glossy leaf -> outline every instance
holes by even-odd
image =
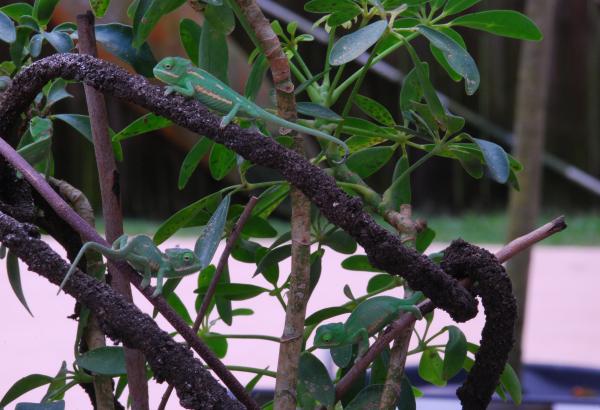
[[[6,268],[8,275],[9,282],[14,293],[23,306],[29,313],[33,318],[33,315],[27,303],[22,289],[20,275],[20,270],[18,262],[18,257],[9,251],[7,255]]]
[[[227,339],[223,336],[219,334],[215,333],[205,333],[201,334],[201,338],[217,357],[222,359],[226,356],[228,348],[228,343]]]
[[[510,173],[510,169],[508,156],[502,147],[492,142],[475,138],[472,140],[478,145],[481,150],[491,178],[495,181],[503,184],[507,182]]]
[[[93,11],[95,16],[99,18],[103,17],[107,10],[109,5],[110,5],[110,0],[89,0],[90,6]]]
[[[503,388],[508,392],[511,397],[513,401],[517,406],[521,404],[522,400],[522,388],[518,376],[510,364],[506,363],[505,367],[500,377],[500,382]]]
[[[523,14],[512,10],[489,10],[465,15],[459,17],[452,21],[452,26],[456,25],[484,31],[501,36],[525,40],[538,41],[543,38],[541,31],[531,19]]]
[[[215,294],[217,296],[221,296],[229,300],[237,300],[237,301],[250,299],[270,290],[268,289],[253,285],[240,283],[229,283],[227,284],[217,284]],[[196,293],[205,293],[208,287],[204,287],[193,291]]]
[[[454,326],[447,326],[448,334],[449,334],[443,361],[443,377],[445,380],[449,380],[459,372],[463,367],[463,366],[467,352],[467,344],[466,337],[458,327]]]
[[[356,251],[357,247],[356,241],[349,235],[345,232],[341,230],[337,230],[326,237],[322,243],[327,246],[339,253],[348,254],[352,254]]]
[[[178,187],[181,191],[186,186],[190,178],[200,163],[202,159],[212,146],[213,145],[213,141],[205,137],[201,137],[188,153],[182,163],[179,174]]]
[[[259,199],[252,212],[252,214],[264,218],[268,218],[271,214],[288,195],[290,190],[289,184],[285,183],[278,185],[274,185],[263,192],[259,197]]]
[[[141,8],[138,5],[138,10],[136,10],[136,17],[133,28],[134,35],[132,44],[134,48],[138,48],[145,42],[149,35],[160,19],[166,14],[174,10],[184,4],[186,0],[152,0],[147,7]],[[143,13],[141,18],[138,16]]]
[[[132,46],[132,27],[117,23],[102,25],[97,25],[95,30],[96,40],[102,44],[106,50],[128,63],[134,68],[136,72],[147,77],[153,77],[152,69],[157,63],[148,44],[146,42],[137,49]]]
[[[405,204],[412,204],[411,184],[410,175],[404,174],[410,166],[407,154],[403,154],[399,159],[396,164],[393,175],[392,183],[383,195],[383,206],[388,209],[400,209],[400,205]]]
[[[369,279],[366,290],[370,293],[390,286],[394,283],[396,279],[392,275],[388,274],[378,274]]]
[[[113,136],[112,141],[119,142],[129,138],[170,126],[172,124],[171,120],[165,118],[153,113],[148,113],[138,118]]]
[[[348,9],[341,11],[336,12],[331,14],[327,19],[327,25],[331,27],[336,27],[345,23],[351,20],[360,15],[362,11],[358,8],[351,8],[353,9]]]
[[[210,21],[205,20],[200,37],[199,60],[199,67],[212,74],[226,84],[228,84],[228,54],[227,35],[214,26]]]
[[[311,326],[316,325],[327,319],[352,312],[352,309],[342,306],[336,307],[330,307],[322,309],[312,314],[306,318],[305,322],[305,326]]]
[[[444,9],[444,13],[447,15],[457,14],[467,9],[480,2],[482,0],[448,0]]]
[[[342,261],[341,266],[345,269],[353,271],[378,272],[383,272],[383,271],[372,266],[369,261],[367,255],[354,255],[349,257]]]
[[[245,97],[252,101],[256,99],[262,85],[264,77],[269,67],[269,64],[264,54],[260,53],[256,58],[252,65],[252,67],[246,83],[244,94]]]
[[[421,253],[425,252],[426,249],[430,246],[434,239],[436,235],[435,231],[428,227],[417,234],[416,241],[416,250]]]
[[[11,3],[0,8],[0,12],[4,13],[5,15],[18,22],[20,22],[22,16],[31,16],[33,13],[33,7],[29,4],[22,2],[15,3]]]
[[[179,26],[180,41],[187,55],[194,65],[199,66],[199,47],[201,32],[201,28],[195,21],[186,18],[181,20]]]
[[[443,377],[443,362],[438,353],[435,349],[426,349],[422,354],[419,364],[418,371],[419,376],[424,380],[437,386],[445,386],[446,382]]]
[[[62,31],[53,31],[49,32],[43,32],[42,34],[47,42],[48,41],[55,50],[60,53],[66,53],[70,51],[74,48],[74,43],[70,36],[66,33]]]
[[[154,235],[153,240],[157,245],[162,243],[180,229],[189,225],[198,214],[209,214],[212,209],[216,209],[216,204],[221,200],[221,194],[218,191],[205,197],[195,202],[180,210],[167,219],[157,230]],[[208,222],[208,217],[206,219]]]
[[[212,5],[207,6],[204,12],[205,21],[208,21],[213,28],[218,31],[226,35],[228,35],[232,33],[235,27],[235,17],[232,10],[228,4],[224,3],[218,6]]]
[[[223,199],[198,237],[195,244],[194,252],[200,261],[202,269],[203,268],[209,265],[217,249],[222,237],[224,230],[231,197],[229,194]]]
[[[46,107],[50,107],[57,102],[62,100],[66,98],[73,98],[72,94],[66,91],[66,87],[67,83],[64,79],[60,78],[54,81],[53,81],[48,91],[46,99]]]
[[[366,387],[362,390],[359,393],[351,402],[344,407],[344,410],[354,410],[373,409],[378,408],[382,393],[383,393],[384,385],[382,384],[373,384]]]
[[[329,119],[327,120],[338,121],[342,119],[339,115],[329,108],[322,105],[310,102],[297,102],[297,109],[298,113],[308,116],[316,118]]]
[[[359,175],[360,177],[365,178],[373,174],[383,167],[391,158],[395,151],[395,147],[391,146],[384,146],[380,147],[373,147],[364,149],[353,154],[348,158],[347,163],[348,168]]]
[[[480,75],[475,62],[468,52],[450,37],[443,33],[422,25],[418,25],[417,30],[429,40],[431,44],[440,50],[452,68],[454,70],[465,79],[465,88],[467,95],[471,95],[475,93],[479,86],[480,80]]]
[[[381,20],[370,24],[352,33],[346,35],[337,40],[332,47],[329,59],[331,65],[336,66],[348,63],[361,55],[379,40],[384,33],[387,27],[387,21]]]
[[[59,0],[36,0],[34,3],[33,12],[33,16],[41,25],[45,25],[49,22],[52,15],[57,4],[58,4]]]
[[[194,323],[190,315],[181,299],[174,292],[170,292],[166,299],[168,303],[179,316],[182,319],[190,326]]]
[[[368,97],[360,95],[356,95],[354,101],[357,106],[366,114],[375,120],[384,125],[391,127],[395,126],[395,122],[391,114],[387,108],[377,101]]]
[[[236,165],[236,153],[223,145],[215,143],[212,147],[209,159],[209,169],[213,178],[218,181],[224,178]]]
[[[77,357],[76,361],[79,366],[91,372],[102,375],[115,376],[126,374],[124,351],[122,347],[110,346],[105,346],[91,350]]]
[[[270,283],[276,285],[278,280],[278,276],[273,276],[268,274],[267,268],[274,265],[278,265],[282,261],[290,257],[291,255],[291,245],[284,245],[282,246],[271,250],[262,258],[258,264],[253,276],[255,276],[262,273],[266,280]]]
[[[430,43],[430,50],[432,54],[438,62],[446,71],[453,80],[459,82],[463,77],[455,71],[450,65],[447,60],[442,51]],[[443,26],[436,26],[435,30],[439,31],[451,38],[462,48],[466,50],[467,49],[465,41],[459,33],[451,28]]]
[[[406,76],[402,85],[399,102],[403,119],[409,121],[413,118],[411,116],[412,104],[414,102],[420,102],[423,97],[423,92],[419,80],[417,69],[413,68]],[[423,69],[426,76],[429,77],[429,68],[427,63],[422,63]]]
[[[327,370],[320,360],[310,353],[304,352],[300,357],[298,372],[298,383],[303,386],[304,391],[308,393],[317,401],[326,406],[332,406],[335,401],[335,389],[333,383],[330,378]]]
[[[15,410],[65,410],[65,404],[64,400],[59,400],[61,401],[57,401],[45,403],[27,403],[23,402],[16,405]]]
[[[239,238],[234,247],[231,254],[236,260],[247,263],[253,263],[258,262],[257,259],[258,251],[264,248],[260,244],[241,238]]]
[[[67,366],[65,361],[63,361],[60,367],[53,380],[49,385],[45,395],[44,396],[41,401],[44,402],[48,402],[52,400],[61,400],[64,396],[66,381]],[[82,320],[81,314],[79,319]]]
[[[88,140],[89,142],[93,143],[93,139],[89,117],[87,115],[73,114],[55,114],[51,118],[60,120],[66,123],[72,127]]]
[[[0,40],[9,43],[13,43],[16,39],[16,30],[15,26],[13,22],[4,12],[0,11]]]
[[[31,374],[20,379],[11,386],[0,401],[0,407],[7,405],[19,397],[32,390],[44,385],[52,382],[53,378],[49,376],[40,374]]]

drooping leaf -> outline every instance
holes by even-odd
[[[489,10],[465,15],[459,17],[452,21],[453,26],[461,26],[484,31],[497,35],[507,37],[524,40],[539,41],[543,38],[541,31],[531,19],[523,14],[512,10]]]
[[[13,384],[5,394],[0,401],[0,406],[5,406],[7,405],[19,397],[32,390],[39,387],[52,382],[53,378],[49,376],[40,374],[31,374],[20,379]]]
[[[72,127],[88,140],[91,143],[93,143],[93,139],[89,117],[87,115],[73,114],[55,114],[51,118],[60,120],[66,123]]]
[[[416,243],[416,250],[421,253],[425,251],[433,241],[436,235],[435,231],[428,227],[417,234]]]
[[[378,408],[382,393],[383,393],[384,385],[380,384],[373,384],[366,387],[362,390],[359,393],[349,404],[344,407],[345,410],[354,410],[371,409]]]
[[[337,40],[334,44],[331,51],[329,59],[331,65],[336,66],[348,63],[358,57],[366,51],[380,39],[387,27],[387,21],[381,20],[370,24],[352,33],[346,35]]]
[[[13,43],[16,39],[16,30],[15,26],[13,22],[4,12],[0,11],[0,40],[9,43]]]
[[[400,388],[401,388],[400,396],[397,404],[398,410],[417,410],[415,395],[413,389],[410,382],[406,376],[407,375],[403,375]]]
[[[227,195],[221,202],[200,234],[195,244],[194,252],[200,261],[203,268],[209,265],[217,249],[224,231],[228,211],[230,202],[231,196]]]
[[[317,401],[326,406],[332,406],[335,401],[335,389],[327,370],[320,360],[310,353],[304,352],[300,357],[298,372],[298,383],[302,386],[304,391],[308,393]]]
[[[467,344],[466,337],[458,327],[454,326],[448,326],[448,341],[446,345],[443,363],[443,379],[448,380],[458,373],[463,368],[463,364],[467,353]]]
[[[356,95],[354,101],[359,108],[366,114],[380,123],[389,127],[393,127],[395,124],[393,117],[387,108],[377,101],[368,97],[360,95]]]
[[[110,346],[106,346],[91,350],[77,357],[76,361],[79,366],[91,372],[102,375],[115,376],[126,374],[125,361],[125,355],[122,347]]]
[[[324,239],[323,244],[340,253],[347,254],[352,254],[356,251],[357,247],[356,241],[349,235],[345,232],[341,230],[337,230],[329,235]]]
[[[206,19],[201,32],[200,40],[199,57],[199,67],[212,74],[227,85],[229,83],[228,78],[228,54],[227,35],[217,28],[209,21]]]
[[[357,173],[360,177],[365,178],[373,174],[383,167],[391,158],[395,151],[395,147],[391,146],[381,146],[377,147],[372,147],[361,150],[351,155],[348,159],[346,164],[353,172]]]
[[[442,51],[430,43],[430,50],[432,54],[441,66],[445,69],[448,74],[453,80],[457,82],[461,80],[462,76],[455,71],[450,65],[447,60]],[[454,40],[461,47],[466,50],[467,49],[466,44],[464,40],[460,34],[456,31],[449,27],[441,26],[435,26],[435,30],[439,31],[443,33]]]
[[[400,209],[401,204],[411,204],[412,200],[410,175],[405,174],[409,167],[410,166],[407,154],[405,152],[399,159],[395,167],[393,175],[393,182],[383,194],[383,206],[388,209]]]
[[[513,401],[517,406],[521,404],[522,400],[522,388],[518,376],[510,364],[506,363],[505,367],[500,377],[500,382],[503,388],[508,392],[511,397]]]
[[[113,136],[112,141],[119,142],[135,136],[167,127],[172,125],[172,121],[153,113],[148,113],[138,118]]]
[[[247,98],[253,102],[256,98],[263,82],[264,77],[269,67],[269,64],[264,54],[260,53],[256,58],[252,65],[252,68],[248,77],[245,88],[244,95]]]
[[[228,148],[221,144],[215,143],[212,146],[209,158],[209,170],[213,178],[218,181],[224,178],[236,165],[236,153]]]
[[[271,214],[289,194],[290,188],[289,184],[284,183],[282,184],[273,186],[264,191],[259,197],[259,199],[252,212],[252,214],[264,218],[268,218]]]
[[[230,326],[232,325],[233,316],[233,312],[231,300],[225,298],[221,296],[215,296],[215,304],[217,308],[217,312],[219,313],[219,317],[223,320],[223,322]],[[231,283],[230,280],[229,269],[226,263],[223,270],[219,282],[221,284],[227,284]]]
[[[468,52],[450,37],[443,33],[423,25],[419,25],[416,30],[424,35],[430,41],[432,45],[439,49],[443,54],[446,60],[455,71],[465,79],[465,88],[467,95],[473,95],[478,88],[480,81],[480,77],[478,69],[475,62]]]
[[[195,21],[186,18],[181,20],[179,26],[180,41],[187,55],[194,65],[199,66],[199,47],[201,32],[201,28]]]
[[[55,50],[60,53],[66,53],[72,50],[74,46],[73,40],[71,38],[68,34],[62,31],[53,31],[49,32],[43,32],[42,34],[45,40],[48,41]]]
[[[212,146],[214,141],[204,137],[201,137],[188,153],[182,163],[180,170],[178,182],[178,187],[181,191],[186,186],[191,176],[194,172],[202,159]]]
[[[49,107],[62,99],[74,97],[70,93],[66,91],[66,87],[67,83],[64,79],[60,78],[51,83],[46,99],[46,107]]]
[[[145,42],[149,35],[160,19],[165,15],[176,9],[186,2],[184,0],[152,0],[143,10],[138,4],[138,10],[136,10],[136,19],[134,19],[133,33],[134,33],[132,45],[136,48],[139,48]],[[140,19],[138,16],[138,12],[143,15]]]
[[[165,297],[168,303],[178,315],[184,321],[190,326],[194,323],[185,305],[175,292],[171,292]]]
[[[282,246],[271,250],[262,258],[258,264],[253,276],[255,276],[262,273],[266,280],[273,285],[277,285],[278,276],[269,275],[268,267],[272,266],[277,265],[282,261],[290,257],[291,255],[291,245],[284,245]]]
[[[418,372],[419,376],[424,380],[437,386],[446,386],[446,381],[443,377],[443,362],[438,353],[435,349],[428,349],[423,352],[419,363]]]
[[[492,142],[475,138],[472,139],[480,148],[484,158],[491,178],[496,181],[503,184],[507,182],[510,173],[510,169],[508,156],[502,147]]]
[[[409,121],[413,118],[411,118],[412,103],[421,101],[423,97],[423,91],[420,84],[417,69],[413,68],[406,76],[401,89],[399,102],[403,119]],[[429,77],[429,68],[427,63],[422,63],[423,69],[426,76]]]
[[[7,257],[6,267],[8,275],[9,282],[13,291],[23,306],[29,313],[33,318],[33,315],[27,303],[22,289],[20,275],[20,271],[18,261],[18,257],[9,251]]]

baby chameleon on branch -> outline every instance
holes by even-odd
[[[152,296],[155,297],[162,292],[163,278],[178,278],[202,270],[201,262],[192,250],[181,248],[166,249],[164,253],[157,248],[152,239],[144,235],[136,235],[130,238],[126,235],[122,235],[114,241],[111,249],[95,242],[88,242],[83,245],[64,278],[59,288],[60,292],[76,268],[80,260],[88,249],[95,250],[110,259],[127,261],[136,271],[143,272],[143,279],[141,283],[141,289],[146,288],[150,283],[151,277],[157,277],[156,289]]]
[[[357,360],[365,354],[369,348],[369,339],[399,317],[400,312],[410,312],[418,319],[422,319],[422,314],[416,304],[423,296],[423,292],[416,292],[407,299],[401,299],[389,296],[377,296],[364,301],[357,306],[352,312],[345,323],[335,323],[323,325],[317,328],[314,340],[314,345],[319,348],[336,348],[341,346],[358,344],[358,351]]]
[[[345,153],[341,163],[349,155],[349,149],[346,143],[326,133],[288,121],[268,112],[231,89],[224,83],[206,71],[194,66],[191,61],[180,57],[166,57],[154,67],[153,72],[156,78],[168,84],[165,94],[176,92],[185,96],[193,97],[217,112],[226,114],[222,119],[220,126],[222,128],[228,125],[235,116],[239,114],[247,117],[260,119],[303,133],[312,135],[334,143],[343,148]]]

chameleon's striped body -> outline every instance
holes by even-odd
[[[345,151],[344,160],[350,150],[344,142],[326,133],[288,121],[268,112],[236,92],[214,76],[204,70],[194,66],[190,61],[179,57],[166,57],[154,67],[154,73],[157,78],[168,84],[166,93],[176,92],[197,99],[208,107],[220,113],[226,114],[221,123],[222,127],[226,126],[236,115],[262,119],[299,132],[312,135],[340,145]]]

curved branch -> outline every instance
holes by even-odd
[[[336,186],[334,179],[296,153],[285,148],[255,131],[241,128],[232,124],[223,129],[219,128],[220,119],[195,100],[177,96],[165,96],[161,88],[150,84],[142,76],[133,76],[124,70],[112,64],[92,57],[73,54],[56,54],[37,61],[21,71],[13,80],[11,87],[4,92],[0,104],[0,135],[4,135],[45,84],[52,79],[59,77],[76,80],[127,101],[135,103],[169,119],[178,124],[226,146],[254,163],[277,170],[291,183],[303,191],[331,222],[348,232],[365,249],[373,265],[392,274],[404,277],[412,289],[422,291],[439,307],[445,310],[457,321],[462,322],[474,317],[478,311],[474,297],[453,278],[445,273],[427,257],[403,246],[399,237],[382,228],[363,209],[360,199],[350,197]]]
[[[193,356],[191,352],[181,344],[177,343],[148,316],[115,292],[107,285],[77,271],[74,278],[66,284],[64,290],[91,309],[96,315],[104,333],[114,340],[121,340],[126,346],[140,350],[145,354],[158,382],[167,380],[175,386],[182,406],[192,409],[243,409],[242,405],[228,396],[227,392]],[[29,269],[43,276],[58,286],[70,266],[44,242],[39,239],[39,235],[32,225],[22,224],[0,211],[0,241],[25,263]]]

